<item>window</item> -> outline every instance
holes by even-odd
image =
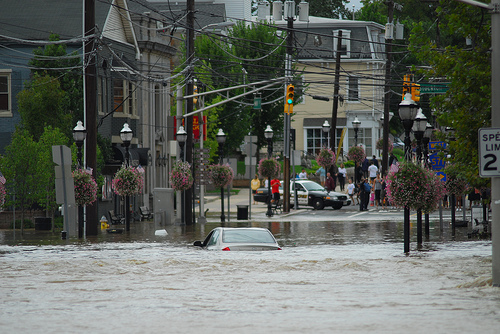
[[[114,103],[113,107],[116,113],[123,113],[127,114],[136,115],[137,113],[137,96],[135,86],[131,81],[120,79],[113,79],[113,99]]]
[[[342,58],[350,58],[350,36],[351,32],[347,30],[342,30],[341,49],[339,50]],[[338,42],[338,37],[340,30],[334,30],[333,33],[333,45],[334,55],[332,56],[336,57],[336,54]]]
[[[306,129],[306,145],[305,149],[308,154],[317,155],[322,148],[329,145],[330,141],[329,140],[329,133],[324,133],[321,127],[316,128],[312,128]],[[336,135],[336,143],[338,143],[342,132],[342,129],[337,128]]]
[[[10,73],[0,72],[0,116],[12,116],[11,111],[11,77]]]
[[[347,88],[348,94],[348,101],[355,102],[359,102],[359,80],[358,78],[353,76],[349,76],[347,79],[347,83],[348,89]]]
[[[359,128],[358,133],[357,140],[357,144],[363,144],[364,149],[367,156],[372,156],[373,154],[373,148],[371,144],[372,140],[372,129],[368,128]],[[350,128],[349,131],[349,136],[348,147],[351,147],[355,145],[355,133],[354,129]]]

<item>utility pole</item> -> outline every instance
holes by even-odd
[[[382,164],[382,176],[386,175],[388,167],[388,154],[389,146],[388,148],[389,138],[389,123],[390,101],[391,97],[390,88],[390,79],[392,62],[391,58],[392,52],[392,38],[390,39],[386,39],[385,47],[386,51],[386,65],[384,93],[384,112],[383,135],[383,141]],[[388,19],[390,24],[392,24],[393,18],[394,1],[390,0],[385,3],[388,5]]]
[[[93,36],[86,41],[84,49],[86,66],[84,79],[85,91],[85,122],[87,131],[86,144],[86,163],[88,167],[92,168],[94,179],[97,179],[96,174],[97,170],[96,161],[97,131],[96,90],[97,85],[96,76],[96,65],[94,50],[95,32],[95,0],[84,0],[84,37]],[[98,220],[97,201],[92,204],[86,206],[86,235],[90,236],[94,236],[98,234]]]
[[[187,0],[187,15],[186,20],[187,28],[186,53],[186,60],[189,67],[188,71],[186,73],[186,95],[193,95],[193,88],[194,82],[193,74],[194,42],[194,0]],[[187,139],[185,147],[186,157],[186,161],[192,165],[193,163],[193,116],[189,116],[185,118],[185,127],[187,134]],[[192,206],[191,204],[194,198],[193,194],[196,188],[192,186],[190,190],[185,192],[185,222],[188,226],[194,223],[193,218]],[[193,98],[186,99],[186,114],[191,114],[193,110]]]
[[[283,212],[290,212],[290,139],[291,113],[285,111],[284,116],[284,169],[283,174],[284,178],[283,192],[284,196],[283,203]],[[295,3],[291,1],[287,1],[285,4],[285,18],[287,21],[287,48],[285,64],[285,99],[286,97],[286,87],[290,84],[292,84],[292,65],[293,43],[293,24],[295,13]]]
[[[337,38],[336,61],[335,79],[334,86],[334,100],[332,108],[332,113],[330,129],[330,146],[333,152],[336,152],[335,148],[336,144],[336,126],[338,110],[339,91],[340,81],[340,66],[341,58],[342,36],[342,30],[339,30]],[[333,171],[335,171],[335,166],[332,165]],[[334,173],[331,174],[334,175]]]

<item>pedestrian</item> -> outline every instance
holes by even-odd
[[[342,191],[344,191],[345,185],[346,176],[347,172],[345,167],[343,163],[341,163],[339,168],[338,169],[338,177],[340,189]]]
[[[371,181],[375,180],[376,177],[378,172],[378,167],[374,165],[374,164],[373,160],[368,168],[369,176]]]
[[[382,205],[385,209],[387,209],[388,203],[388,199],[386,195],[386,177],[383,177],[382,180],[381,201]]]
[[[365,209],[365,203],[364,203],[366,198],[365,194],[364,179],[362,179],[360,183],[358,185],[358,200],[360,211],[364,211]]]
[[[279,202],[280,198],[280,196],[279,189],[281,185],[280,181],[276,178],[271,181],[272,197],[272,202]]]
[[[380,204],[381,206],[381,199],[382,185],[382,181],[379,174],[378,174],[373,182],[374,182],[374,195],[375,193],[374,201],[377,209],[378,211]]]
[[[331,175],[331,173],[327,173],[327,175],[325,183],[325,187],[328,192],[333,191],[335,191],[336,183],[335,185],[335,180]]]
[[[322,166],[316,171],[316,175],[318,175],[320,179],[320,182],[323,187],[325,186],[326,175],[326,171]]]
[[[380,168],[379,165],[378,159],[377,161],[375,154],[374,156],[373,154],[372,160],[373,164],[378,168]]]
[[[251,188],[253,195],[254,200],[253,203],[254,205],[257,204],[254,197],[256,193],[258,188],[260,188],[261,184],[261,182],[259,178],[258,179],[258,174],[255,174],[254,180],[253,178],[251,181]]]
[[[367,160],[366,156],[361,165],[361,167],[363,174],[363,178],[367,178],[368,176],[368,168],[370,164],[368,158]]]
[[[355,205],[354,200],[354,193],[355,185],[353,183],[352,179],[349,179],[347,187],[347,193],[351,200],[351,205]]]
[[[369,179],[365,179],[363,184],[364,192],[364,203],[363,201],[364,207],[364,211],[368,211],[368,207],[371,191],[372,188],[368,180]]]
[[[308,177],[306,172],[304,168],[303,168],[301,172],[300,174],[299,172],[299,179],[307,179]]]

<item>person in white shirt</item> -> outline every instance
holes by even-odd
[[[302,171],[303,172],[299,173],[299,179],[307,179],[308,177],[307,178],[307,174],[305,170],[306,169],[302,169]]]
[[[342,162],[340,166],[338,169],[338,178],[341,191],[344,191],[345,185],[345,180],[347,171],[343,163]]]
[[[354,201],[354,192],[355,186],[352,180],[353,179],[349,179],[349,184],[347,186],[347,193],[349,196],[351,200],[352,205],[354,205],[358,204],[359,202],[355,204]]]
[[[375,180],[376,177],[378,172],[378,168],[377,165],[376,167],[372,161],[371,164],[368,168],[369,176],[372,181]]]

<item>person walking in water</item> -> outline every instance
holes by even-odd
[[[261,182],[259,178],[258,179],[258,174],[255,174],[254,180],[253,178],[251,181],[251,188],[253,196],[255,196],[256,193],[258,188],[260,188],[261,184]],[[253,197],[254,199],[253,203],[254,205],[256,204],[255,197]]]

